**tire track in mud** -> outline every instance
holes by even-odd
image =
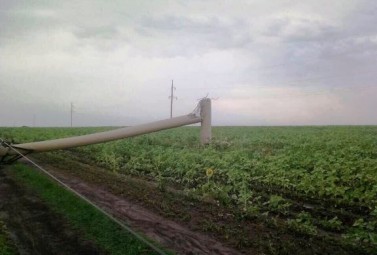
[[[67,185],[87,198],[114,216],[126,222],[132,228],[142,233],[146,236],[158,242],[167,248],[179,254],[220,254],[218,255],[243,254],[235,250],[227,247],[213,238],[201,233],[195,232],[171,220],[166,219],[163,217],[148,210],[143,207],[132,202],[123,197],[115,195],[100,187],[88,184],[78,178],[65,175],[54,167],[43,167],[52,174]]]

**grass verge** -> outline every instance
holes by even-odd
[[[86,235],[86,239],[93,241],[101,248],[110,254],[149,254],[157,254],[153,250],[126,231],[96,209],[70,192],[60,186],[42,173],[21,164],[18,164],[12,167],[12,175],[18,180],[37,193],[46,203],[49,206],[58,213],[62,215],[71,223],[73,227]],[[0,235],[0,246],[1,244],[1,233]]]

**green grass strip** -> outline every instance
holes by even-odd
[[[133,254],[157,254],[146,245],[137,239],[110,219],[93,207],[73,194],[57,184],[45,175],[29,167],[19,164],[12,167],[12,175],[27,186],[36,191],[39,196],[53,209],[60,214],[61,214],[71,223],[73,227],[85,233],[85,238],[93,241],[101,248],[111,254]]]

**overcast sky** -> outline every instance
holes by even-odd
[[[70,126],[70,101],[75,104],[74,125],[130,125],[168,118],[170,113],[170,85],[173,78],[178,99],[174,103],[174,115],[187,114],[195,108],[198,99],[209,95],[213,100],[213,121],[215,125],[308,125],[339,124],[377,124],[377,0],[289,0],[247,1],[193,0],[171,1],[51,1],[28,1],[0,0],[0,126],[33,125],[33,117],[37,126]]]

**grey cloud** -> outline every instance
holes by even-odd
[[[273,37],[277,38],[281,41],[286,42],[303,42],[323,40],[325,38],[328,40],[336,37],[338,32],[337,27],[328,22],[326,22],[319,20],[302,17],[278,17],[280,18],[275,18],[268,22],[269,24],[266,29],[262,34],[269,37]]]
[[[321,113],[310,122],[295,115],[289,121],[299,124],[375,123],[375,96],[370,88],[375,84],[377,17],[377,1],[363,0],[346,1],[341,0],[281,1],[242,1],[236,2],[220,1],[50,1],[0,1],[0,92],[7,100],[0,102],[0,120],[21,123],[24,119],[30,122],[32,114],[36,114],[42,125],[66,125],[70,101],[92,111],[77,113],[81,125],[108,125],[138,114],[140,123],[168,115],[168,99],[170,79],[174,79],[179,100],[175,102],[177,111],[184,114],[194,106],[197,99],[210,92],[210,96],[221,98],[216,102],[229,99],[229,108],[217,113],[214,107],[214,122],[224,124],[277,124],[276,120],[260,118],[248,112],[240,115],[229,110],[232,105],[245,102],[240,108],[251,108],[249,101],[262,100],[265,95],[256,96],[244,93],[239,98],[229,98],[232,89],[276,87],[282,90],[272,100],[283,106],[289,100],[281,101],[292,86],[302,92],[302,111],[313,109]],[[316,108],[314,99],[310,108],[304,101],[313,94],[324,94],[335,91],[330,95],[346,109],[342,113],[335,107],[330,117]],[[277,105],[262,105],[270,109]],[[335,102],[328,100],[329,108]],[[290,116],[281,114],[282,119]],[[349,111],[354,108],[362,110]]]
[[[80,26],[75,28],[74,35],[80,39],[86,39],[97,38],[106,39],[110,40],[119,35],[119,31],[116,26],[115,27],[112,23],[107,25],[87,26],[86,27]]]
[[[119,28],[124,21],[120,15],[115,15],[109,16],[105,19],[101,18],[102,11],[94,4],[84,10],[85,5],[66,2],[61,2],[55,3],[51,1],[44,2],[32,2],[13,4],[7,7],[1,7],[0,17],[1,27],[0,45],[15,42],[31,40],[34,35],[47,36],[53,35],[57,31],[63,31],[71,34],[81,40],[80,45],[90,44],[95,47],[97,46],[95,40],[98,40],[99,44],[97,48],[101,50],[110,48],[115,45],[117,41],[124,41]],[[112,41],[109,46],[103,41]]]
[[[99,24],[97,25],[77,25],[72,27],[71,32],[75,37],[79,43],[78,47],[87,46],[92,47],[99,51],[110,52],[120,48],[129,41],[129,37],[122,33],[121,29],[119,29],[116,25],[110,24]]]
[[[39,32],[43,33],[47,33],[60,26],[61,24],[57,17],[45,15],[41,15],[32,11],[25,10],[15,11],[10,10],[6,11],[5,10],[0,12],[0,26],[1,30],[0,43],[1,44],[18,40],[26,40],[28,36],[32,35]]]
[[[372,14],[369,10],[374,10],[377,5],[368,1],[360,1],[357,8],[344,17],[343,20],[337,20],[338,24],[334,25],[331,23],[331,19],[316,19],[301,17],[280,17],[270,20],[269,24],[263,34],[264,36],[276,38],[277,42],[274,47],[279,49],[278,54],[275,58],[288,63],[282,68],[277,68],[267,79],[276,84],[276,80],[282,80],[284,85],[284,80],[297,80],[315,77],[329,76],[329,78],[296,82],[297,86],[306,86],[339,87],[352,85],[356,88],[360,85],[372,85],[371,77],[373,77],[373,71],[377,63],[376,59],[377,49],[377,27],[373,24],[377,24],[377,16]]]
[[[348,15],[345,23],[344,28],[345,32],[350,36],[354,35],[361,36],[376,35],[377,31],[376,23],[377,23],[377,1],[372,1],[364,0],[366,1],[361,1],[356,10]]]
[[[174,56],[184,54],[184,55],[191,54],[195,52],[203,54],[213,49],[227,49],[242,48],[246,45],[252,43],[253,39],[250,33],[250,25],[246,22],[240,19],[225,20],[215,17],[196,19],[187,17],[168,15],[161,17],[144,17],[135,30],[142,36],[149,38],[152,38],[156,36],[163,36],[169,49],[166,49],[167,54]],[[173,48],[168,42],[173,40],[179,40],[181,46],[175,45]]]
[[[373,55],[377,53],[377,33],[375,36],[371,36],[348,38],[338,40],[332,43],[327,44],[326,46],[321,49],[321,54],[324,56],[330,56],[336,57],[342,55],[354,56],[355,58],[366,57],[371,56],[369,57],[374,57]],[[373,60],[372,58],[369,60]]]

